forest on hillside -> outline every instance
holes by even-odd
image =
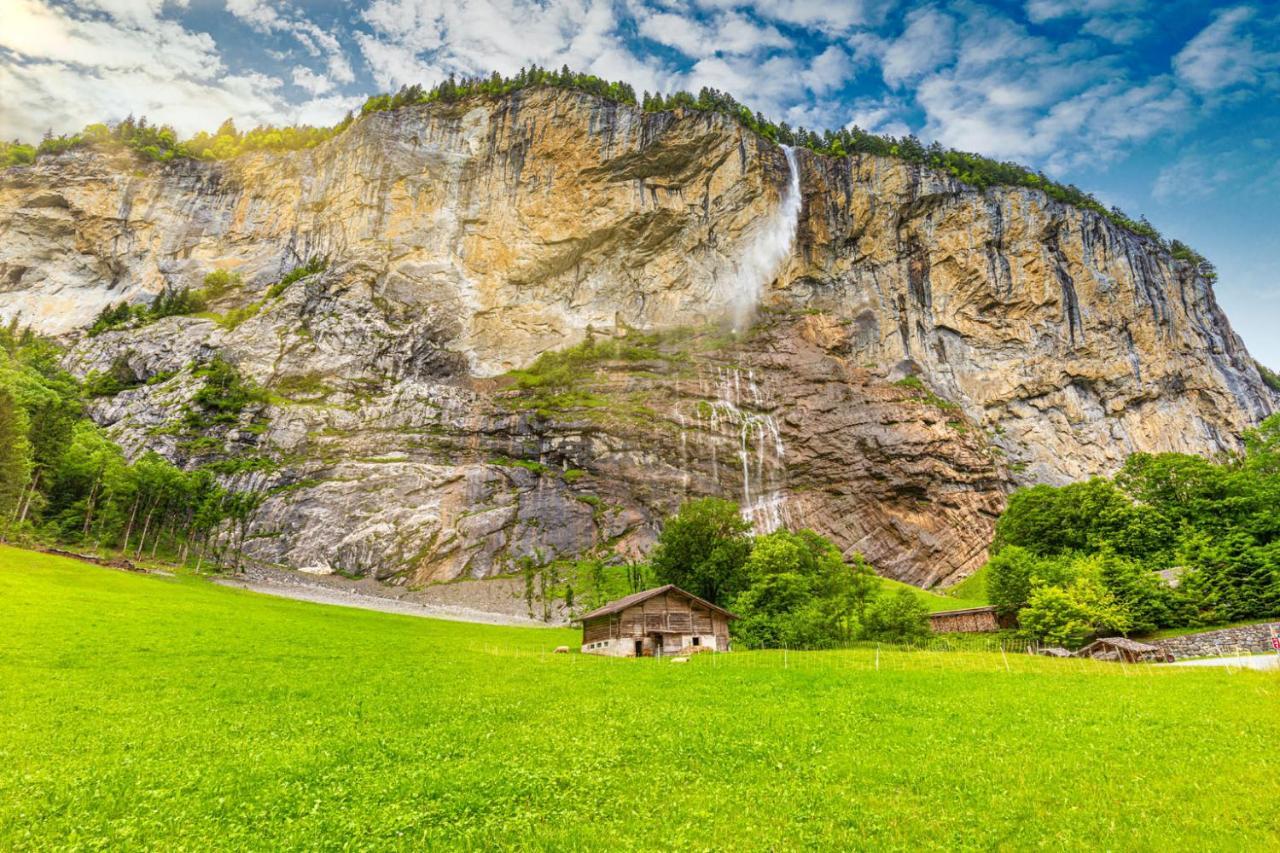
[[[1192,627],[1280,616],[1280,415],[1274,415],[1246,434],[1244,452],[1217,461],[1186,454],[1134,454],[1114,477],[1093,479],[1060,487],[1040,485],[1015,492],[998,523],[986,574],[986,595],[1003,613],[1016,616],[1028,637],[1071,646],[1096,635],[1140,633],[1167,627]]]
[[[105,388],[112,393],[143,382],[118,366],[119,375],[90,374],[82,383],[61,367],[62,347],[13,323],[0,329],[0,532],[7,541],[22,543],[48,542],[119,553],[135,559],[146,557],[236,566],[247,528],[265,493],[233,487],[236,476],[254,468],[256,460],[231,458],[184,470],[152,451],[133,459],[87,416],[86,402]],[[203,384],[180,418],[184,442],[203,443],[239,420],[241,412],[262,395],[226,361],[214,358],[194,371]]]

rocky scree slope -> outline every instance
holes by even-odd
[[[252,557],[296,568],[366,574],[402,584],[485,576],[592,550],[637,555],[651,544],[658,522],[686,496],[717,494],[741,500],[759,527],[812,526],[894,577],[929,586],[960,578],[978,566],[1009,487],[1110,473],[1133,451],[1217,452],[1236,448],[1241,432],[1278,406],[1198,270],[1103,219],[1023,189],[971,190],[944,176],[888,158],[795,156],[801,205],[786,205],[792,174],[785,152],[714,113],[647,113],[574,92],[532,89],[501,99],[417,107],[370,115],[312,151],[160,165],[81,150],[0,174],[0,310],[77,341],[67,360],[74,371],[125,369],[138,386],[95,401],[92,413],[133,453],[151,448],[187,465],[222,460],[227,477],[267,495],[246,543]],[[201,316],[178,317],[89,337],[77,333],[107,303],[148,300],[165,287],[196,286],[210,269],[236,270],[246,282]],[[194,369],[218,355],[268,392],[234,423],[194,432],[188,412],[203,380]],[[586,360],[566,387],[514,381],[505,373],[591,336],[623,342]],[[755,327],[734,340],[708,327],[732,315],[745,287],[761,295]],[[293,268],[321,256],[329,267],[278,292],[267,289]],[[787,238],[776,267],[761,245]]]

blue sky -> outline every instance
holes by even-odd
[[[449,73],[515,72],[522,64],[562,65],[633,83],[638,90],[720,87],[773,118],[817,128],[857,124],[883,133],[914,132],[923,139],[1029,164],[1070,181],[1198,248],[1220,268],[1219,298],[1256,358],[1280,369],[1280,1],[1212,3],[1201,0],[942,0],[894,3],[869,0],[691,0],[374,0],[370,2],[265,3],[260,0],[83,0],[4,0],[0,27],[0,137],[28,139],[134,113],[173,124],[184,133],[215,126],[229,114],[244,126],[260,122],[332,123],[369,93],[409,82],[432,83]]]

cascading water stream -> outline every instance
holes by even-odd
[[[711,479],[718,483],[722,474],[716,440],[734,440],[741,481],[741,506],[743,517],[751,522],[756,533],[763,534],[792,525],[785,488],[784,442],[777,422],[752,370],[718,369],[714,389],[705,388],[706,399],[694,415],[694,437],[706,435],[709,439]],[[792,251],[802,206],[799,165],[793,148],[782,146],[790,174],[778,208],[758,230],[734,267],[729,303],[734,332],[748,329],[760,298]],[[682,487],[689,488],[688,459],[689,445],[684,414],[679,414]]]
[[[736,265],[730,301],[734,331],[740,332],[748,327],[765,286],[771,281],[791,252],[797,230],[802,203],[799,168],[794,150],[788,146],[782,146],[789,170],[789,180],[778,209],[772,218],[757,234]]]
[[[705,399],[695,412],[692,425],[693,436],[708,436],[712,479],[719,483],[721,472],[717,443],[732,442],[737,472],[741,480],[740,504],[744,516],[758,533],[768,533],[791,524],[785,489],[785,447],[778,421],[769,411],[773,406],[758,384],[754,371],[735,368],[718,368],[713,382],[703,384]],[[687,453],[686,419],[680,415],[682,466]],[[689,485],[686,472],[684,486]]]

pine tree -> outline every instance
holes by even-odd
[[[9,389],[0,387],[0,525],[6,524],[13,519],[22,497],[22,493],[30,477],[32,464],[30,444],[27,437],[28,425],[24,411]]]

